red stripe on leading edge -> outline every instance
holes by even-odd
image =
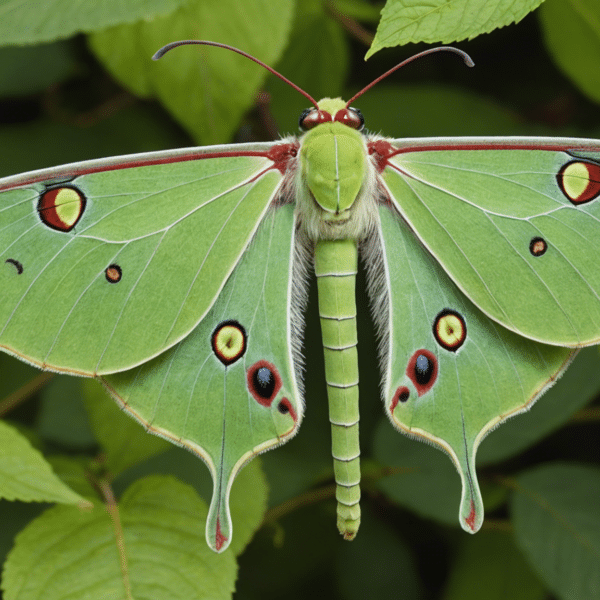
[[[396,155],[413,152],[441,151],[496,150],[522,150],[559,151],[563,152],[576,151],[593,151],[600,152],[600,146],[583,146],[571,145],[515,144],[505,143],[507,144],[489,144],[482,143],[447,145],[434,145],[410,146],[402,148],[395,148],[388,140],[382,139],[368,143],[369,154],[376,160],[378,169],[381,172],[387,165],[389,160]]]
[[[600,152],[600,145],[593,147],[587,146],[565,145],[507,144],[463,144],[461,145],[444,145],[416,146],[404,148],[394,148],[392,154],[388,157],[399,154],[410,152],[435,151],[460,150],[529,150],[552,151],[560,151],[564,152],[575,151],[581,151]]]
[[[221,531],[220,522],[219,518],[217,518],[216,525],[215,546],[218,552],[219,551],[220,551],[223,545],[227,540],[228,538],[223,535]]]
[[[205,154],[192,153],[153,159],[124,160],[118,163],[99,165],[87,168],[83,165],[79,168],[56,170],[53,175],[49,175],[47,171],[34,177],[0,187],[0,191],[8,189],[22,187],[30,184],[68,177],[73,178],[87,174],[140,167],[191,161],[214,158],[235,157],[245,156],[250,157],[260,157],[270,159],[274,164],[269,168],[276,168],[283,173],[289,160],[297,155],[298,144],[277,144],[265,152],[251,151],[203,153]]]

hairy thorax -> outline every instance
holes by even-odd
[[[376,219],[375,191],[376,183],[376,170],[369,158],[364,135],[337,122],[330,122],[308,132],[302,138],[295,183],[299,224],[309,238],[315,241],[325,239],[360,239],[371,229]]]

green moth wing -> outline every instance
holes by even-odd
[[[122,407],[138,419],[149,430],[191,450],[205,461],[213,478],[214,490],[206,527],[206,539],[211,548],[220,552],[226,549],[232,539],[232,527],[228,504],[231,485],[237,473],[253,456],[285,441],[297,431],[303,412],[296,369],[299,364],[298,321],[291,318],[294,312],[301,311],[305,292],[292,282],[302,278],[294,267],[294,243],[295,221],[292,204],[269,212],[262,222],[254,240],[244,254],[205,318],[185,339],[156,358],[135,369],[102,377],[103,382]]]
[[[483,312],[507,328],[523,336],[549,344],[575,347],[596,344],[600,341],[600,274],[596,257],[600,255],[598,224],[600,217],[600,143],[594,140],[526,138],[484,139],[459,138],[452,140],[393,140],[377,144],[384,165],[382,179],[392,201],[416,234],[458,286]]]
[[[368,146],[377,166],[387,205],[379,206],[380,232],[366,244],[367,263],[376,265],[370,276],[380,333],[385,410],[395,426],[405,433],[433,443],[449,454],[462,478],[462,493],[459,520],[465,531],[478,531],[484,512],[474,467],[477,447],[488,432],[504,420],[527,409],[567,367],[579,347],[600,341],[600,273],[595,260],[600,254],[600,238],[597,234],[600,215],[600,144],[594,140],[532,138],[384,140],[374,137]]]
[[[283,177],[269,153],[272,143],[180,150],[86,162],[0,180],[2,202],[0,236],[0,345],[9,352],[44,368],[87,375],[121,371],[145,362],[184,338],[208,311],[265,214]]]
[[[459,520],[465,531],[474,532],[480,528],[483,518],[483,507],[475,469],[476,450],[485,435],[505,419],[527,409],[555,377],[570,363],[574,350],[535,342],[511,332],[488,318],[467,299],[432,257],[419,243],[407,225],[392,207],[380,207],[380,235],[370,240],[365,252],[371,263],[371,296],[380,300],[376,311],[382,336],[380,348],[383,367],[383,395],[386,413],[396,427],[405,433],[432,443],[449,454],[461,477],[462,493]]]

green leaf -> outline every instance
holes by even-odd
[[[528,567],[521,553],[515,546],[512,538],[507,532],[484,529],[476,536],[463,537],[458,554],[454,559],[453,566],[443,596],[443,600],[523,600],[543,600],[546,596],[546,592],[537,578]]]
[[[89,424],[88,416],[82,403],[81,394],[83,379],[64,376],[56,376],[43,390],[41,396],[41,407],[37,417],[36,425],[37,431],[42,438],[65,447],[79,450],[93,447],[97,444]]]
[[[479,450],[477,464],[481,466],[509,458],[523,451],[563,425],[575,412],[590,402],[600,392],[600,355],[596,346],[582,349],[565,373],[551,389],[526,413],[510,420],[485,438]]]
[[[0,528],[0,564],[4,564],[6,558],[13,546],[16,535],[34,518],[38,516],[47,509],[47,505],[43,503],[34,503],[14,502],[6,500],[0,500],[0,515],[2,515],[2,524]]]
[[[600,102],[600,4],[595,0],[546,0],[539,12],[546,48],[561,71],[586,95],[595,102]]]
[[[46,600],[60,600],[90,598],[106,600],[143,599],[196,600],[230,598],[234,588],[236,569],[233,552],[215,555],[206,546],[202,530],[207,508],[192,488],[170,477],[154,476],[136,482],[126,492],[117,507],[95,506],[93,510],[84,512],[62,507],[54,507],[33,521],[17,536],[16,543],[5,565],[2,584],[5,600],[32,600],[42,597]]]
[[[74,74],[76,70],[76,64],[74,46],[71,42],[59,42],[31,47],[8,47],[0,49],[0,97],[36,93],[42,91],[50,85],[63,81]]]
[[[90,474],[90,469],[93,468],[93,463],[91,463],[89,457],[83,456],[51,455],[53,456],[48,456],[47,460],[58,477],[73,490],[92,501],[98,500],[98,490],[94,486]]]
[[[519,21],[540,5],[542,0],[388,0],[382,11],[382,17],[372,45],[365,57],[365,60],[383,48],[406,44],[410,42],[447,43],[473,38],[483,33],[488,33],[496,29]]]
[[[243,114],[249,109],[268,71],[233,53],[219,48],[178,48],[156,62],[151,61],[152,55],[165,44],[182,39],[208,39],[230,44],[244,50],[269,64],[276,64],[287,43],[292,20],[294,4],[290,1],[274,3],[267,0],[245,0],[243,12],[239,10],[239,0],[191,0],[168,17],[112,28],[93,34],[89,39],[91,49],[118,81],[138,95],[158,98],[177,121],[201,143],[213,143],[226,141],[233,135]],[[256,30],[268,31],[269,35],[257,36]]]
[[[342,17],[354,19],[365,22],[376,23],[379,21],[380,14],[383,3],[374,4],[366,0],[330,0],[328,10],[338,17]]]
[[[262,522],[266,508],[269,490],[262,466],[262,457],[253,460],[241,470],[233,483],[230,500],[230,506],[235,533],[230,547],[236,555],[241,553],[252,538]],[[178,447],[171,446],[166,452],[151,457],[143,463],[139,463],[116,478],[114,484],[115,493],[126,488],[136,478],[144,477],[151,473],[159,473],[175,477],[193,487],[205,501],[210,501],[212,490],[212,482],[208,470],[195,454]],[[205,516],[200,515],[201,526],[204,527]]]
[[[75,123],[65,124],[42,119],[19,125],[6,125],[0,128],[0,148],[4,149],[0,166],[0,174],[3,175],[86,159],[96,158],[109,155],[149,151],[164,148],[184,145],[187,139],[180,132],[176,135],[169,123],[160,122],[149,108],[137,106],[125,109],[108,116],[102,115],[84,128]]]
[[[147,433],[139,423],[122,411],[106,392],[98,382],[90,379],[83,382],[83,400],[89,416],[91,426],[95,436],[105,452],[107,469],[114,475],[142,461],[171,447],[168,441]]]
[[[86,505],[87,503],[83,498],[68,487],[53,473],[49,465],[38,451],[34,449],[24,437],[4,421],[0,421],[0,497],[10,500],[19,500],[27,502],[55,502]]]
[[[57,40],[73,36],[77,33],[94,31],[122,23],[130,23],[140,20],[150,21],[159,16],[168,14],[187,0],[129,0],[125,3],[120,0],[105,0],[93,2],[72,2],[72,0],[43,0],[32,3],[26,0],[14,0],[9,2],[4,1],[0,7],[0,45],[30,44]]]
[[[577,464],[557,463],[539,467],[523,473],[516,479],[511,504],[511,510],[515,536],[518,544],[534,568],[554,593],[560,598],[566,600],[574,599],[597,600],[600,595],[600,469]]]

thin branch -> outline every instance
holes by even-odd
[[[17,390],[0,401],[0,418],[28,399],[32,395],[47,384],[54,376],[54,374],[49,372],[42,372]]]

